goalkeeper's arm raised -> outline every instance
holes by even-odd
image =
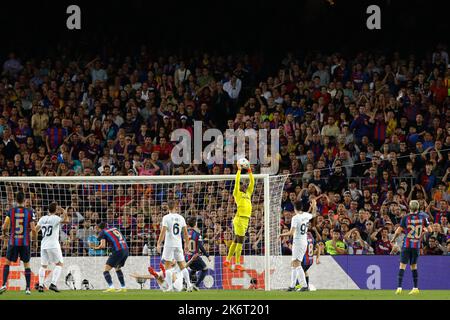
[[[254,190],[255,180],[253,174],[251,170],[251,168],[250,166],[248,170],[250,181],[249,185],[246,191],[249,197],[251,196]]]
[[[233,194],[234,197],[236,202],[239,200],[240,196],[240,183],[241,169],[239,168],[236,174],[234,187]]]

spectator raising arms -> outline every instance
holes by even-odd
[[[131,56],[111,55],[107,49],[99,56],[94,52],[75,56],[69,48],[60,47],[45,60],[11,54],[3,58],[0,91],[0,169],[2,176],[78,176],[82,175],[123,176],[147,175],[234,174],[237,168],[227,160],[222,163],[175,165],[170,157],[176,141],[172,141],[173,130],[182,129],[195,139],[194,122],[199,121],[203,128],[234,129],[279,130],[279,151],[273,157],[279,160],[278,174],[289,175],[283,194],[281,227],[289,229],[295,200],[307,205],[311,196],[325,195],[318,200],[318,216],[310,224],[314,241],[324,241],[324,254],[387,254],[391,252],[389,240],[408,209],[409,200],[416,199],[433,224],[433,236],[424,238],[424,254],[445,252],[449,235],[450,113],[448,53],[443,44],[422,55],[378,50],[362,52],[310,52],[299,57],[291,51],[282,61],[271,63],[258,53],[218,53],[202,52],[191,54],[159,53],[144,46]],[[162,201],[175,196],[183,202],[183,210],[203,216],[202,234],[213,234],[205,244],[211,251],[226,250],[225,236],[231,227],[225,223],[233,209],[224,205],[230,201],[227,186],[217,185],[207,197],[198,186],[169,191],[156,188],[129,189],[111,185],[100,186],[84,185],[64,193],[64,206],[72,207],[78,220],[69,225],[62,249],[70,255],[95,254],[87,246],[91,226],[99,219],[106,220],[132,237],[146,224],[154,232],[163,212]],[[256,224],[245,244],[248,250],[261,255],[261,225]],[[283,253],[291,254],[292,243],[284,237],[281,241]],[[136,236],[130,244],[132,252],[141,250],[142,240]],[[256,164],[254,173],[267,172],[267,166]],[[206,212],[218,212],[214,223]],[[228,141],[224,141],[224,148],[229,148]],[[203,202],[209,208],[204,213]]]

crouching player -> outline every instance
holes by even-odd
[[[148,267],[149,275],[130,274],[131,277],[138,279],[155,279],[163,292],[169,292],[173,291],[178,292],[183,291],[184,287],[184,278],[180,268],[175,260],[175,261],[164,263],[170,265],[171,275],[171,285],[167,280],[166,282],[167,277],[165,268],[163,264],[160,264],[160,271],[155,271],[153,267]],[[194,256],[187,262],[186,267],[188,267],[198,258],[198,254],[194,254]]]
[[[176,262],[173,261],[170,275],[171,277],[171,284],[169,284],[169,281],[166,281],[167,277],[164,266],[160,264],[161,270],[157,272],[150,266],[148,270],[150,274],[148,275],[130,274],[131,277],[138,279],[154,279],[157,281],[158,285],[163,292],[168,292],[173,291],[178,292],[182,291],[184,287],[183,284],[183,276],[179,267]]]
[[[197,220],[194,216],[188,219],[188,251],[186,255],[186,261],[191,261],[190,266],[191,273],[190,274],[191,280],[196,277],[196,282],[193,286],[193,290],[198,291],[200,285],[204,279],[207,274],[207,266],[204,261],[199,255],[199,251],[205,256],[209,259],[209,255],[205,249],[204,249],[202,237],[197,227]],[[193,259],[194,256],[198,256],[198,258]],[[199,273],[198,277],[195,276]]]
[[[101,243],[97,246],[90,242],[90,247],[95,250],[104,249],[107,245],[107,241],[112,247],[112,252],[105,265],[103,274],[109,288],[102,292],[126,292],[124,276],[121,269],[124,266],[129,254],[127,244],[125,239],[118,229],[114,228],[107,228],[105,223],[101,222],[96,226],[96,230],[98,233],[98,239]],[[109,271],[114,267],[122,289],[115,290],[111,276]]]

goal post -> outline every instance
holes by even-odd
[[[270,182],[269,177],[267,174],[263,177],[264,181],[264,227],[265,225],[264,232],[264,240],[265,252],[264,256],[265,274],[264,272],[265,277],[264,279],[265,283],[264,287],[266,291],[270,290],[271,286],[270,279],[271,279],[270,274],[270,269],[271,264],[270,263],[271,250],[270,227],[269,229],[270,223]],[[279,239],[271,239],[277,241]],[[281,209],[281,202],[280,207]]]
[[[274,281],[281,254],[280,238],[281,199],[287,176],[271,176],[267,174],[254,174],[255,186],[252,198],[253,211],[243,248],[242,258],[245,271],[228,270],[222,266],[233,237],[232,222],[236,209],[232,193],[236,175],[133,176],[12,177],[0,177],[0,197],[1,223],[10,207],[15,205],[15,195],[18,190],[24,191],[26,200],[25,205],[34,209],[37,219],[46,214],[50,203],[55,201],[70,212],[71,222],[60,230],[60,240],[64,258],[64,266],[59,285],[61,289],[70,289],[65,280],[70,273],[76,288],[82,288],[83,280],[87,280],[94,289],[106,288],[101,272],[109,250],[91,250],[88,244],[95,241],[94,225],[101,220],[117,228],[124,234],[130,249],[130,256],[124,268],[127,287],[136,289],[141,287],[130,274],[146,274],[149,264],[159,271],[160,256],[156,251],[156,240],[159,235],[161,219],[167,211],[167,200],[177,200],[180,214],[187,218],[196,216],[209,258],[201,257],[209,269],[200,289],[260,289],[269,290],[277,287],[278,280]],[[32,243],[32,271],[36,276],[40,265],[40,241]],[[21,269],[18,264],[14,267],[18,272],[10,287],[18,288],[23,285],[23,275],[19,274]],[[6,244],[3,240],[0,249],[0,257],[5,257]],[[158,288],[153,280],[143,286]],[[248,174],[242,174],[241,181],[248,182]],[[4,259],[0,259],[0,264],[4,264]],[[37,281],[37,276],[32,279]]]

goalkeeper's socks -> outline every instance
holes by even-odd
[[[60,266],[55,266],[55,267],[52,274],[52,282],[50,282],[56,286],[58,280],[60,276],[62,271],[62,267]],[[45,270],[44,272],[44,277],[45,275]]]
[[[125,282],[123,272],[120,270],[116,270],[116,273],[119,280],[120,284],[122,288],[125,288]]]
[[[236,250],[236,246],[237,244],[233,241],[229,249],[228,254],[226,260],[230,262],[231,262],[231,260],[234,255]]]
[[[44,285],[46,270],[45,268],[41,267],[40,266],[39,273],[39,285],[42,286]]]
[[[414,288],[418,288],[418,270],[416,269],[414,270],[412,270],[412,274],[414,286]]]
[[[236,249],[235,256],[236,260],[235,262],[238,266],[240,263],[240,259],[242,251],[242,247],[243,247],[242,243],[236,243]]]
[[[202,270],[201,269],[200,274],[196,282],[196,285],[198,288],[206,276],[207,274],[207,270]]]
[[[30,290],[31,278],[31,269],[29,268],[25,268],[25,272],[26,284],[26,289],[29,290]]]
[[[113,287],[113,284],[111,276],[109,272],[110,271],[104,271],[103,274],[106,281],[110,289],[111,288]]]
[[[398,286],[396,287],[401,288],[402,286],[403,278],[405,270],[403,269],[399,269],[398,278]]]
[[[188,287],[188,288],[192,286],[191,283],[189,273],[187,269],[188,268],[183,268],[185,269],[181,270],[182,275],[184,280],[186,283]]]
[[[3,286],[6,286],[9,274],[10,265],[9,267],[9,265],[5,265],[3,271]]]
[[[290,288],[294,288],[296,286],[297,282],[297,275],[296,268],[292,267],[291,268],[291,279]]]

